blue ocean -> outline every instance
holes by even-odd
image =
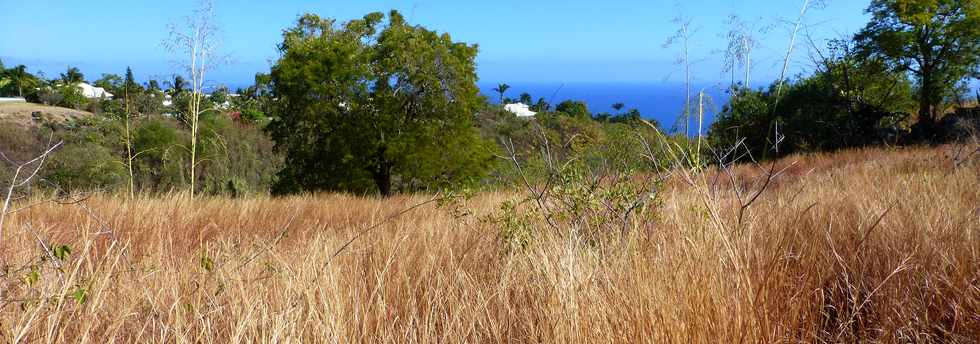
[[[657,121],[663,128],[668,130],[676,128],[683,130],[683,122],[677,122],[684,109],[685,89],[683,84],[664,82],[654,83],[572,82],[568,83],[552,82],[516,82],[507,84],[512,87],[506,92],[506,97],[516,99],[524,92],[529,93],[534,101],[543,98],[553,106],[565,100],[585,101],[593,115],[604,112],[615,114],[612,104],[624,103],[623,113],[636,108],[644,118]],[[706,133],[711,122],[715,115],[728,100],[727,83],[697,84],[692,86],[692,104],[695,115],[692,115],[689,134],[696,135],[697,121],[696,114],[698,103],[698,91],[705,91],[704,108],[705,114],[702,131]],[[492,103],[499,102],[499,95],[494,90],[498,84],[489,82],[479,82],[480,91]]]
[[[670,129],[676,125],[683,129],[683,122],[677,123],[677,119],[683,112],[685,97],[685,89],[683,84],[671,83],[578,83],[508,83],[511,87],[506,93],[506,97],[516,99],[524,92],[529,93],[535,101],[542,97],[553,106],[565,100],[577,100],[585,102],[592,113],[615,113],[612,104],[621,103],[625,104],[624,111],[637,108],[644,118],[656,120],[666,129]],[[696,114],[698,103],[698,92],[704,89],[705,95],[704,105],[705,119],[702,131],[706,131],[710,122],[728,99],[724,84],[699,84],[692,87],[692,105]],[[482,93],[495,103],[499,101],[499,95],[493,89],[497,87],[497,83],[482,82],[478,84]],[[696,133],[697,119],[693,117],[690,125],[691,134]]]

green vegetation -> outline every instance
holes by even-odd
[[[117,95],[114,99],[85,99],[77,87],[56,84],[62,79],[37,82],[49,85],[29,96],[53,105],[94,110],[95,115],[67,121],[41,121],[31,126],[0,121],[3,152],[13,162],[24,162],[43,151],[49,140],[64,140],[64,145],[52,154],[42,176],[47,182],[38,186],[71,191],[125,192],[132,185],[132,193],[148,195],[185,190],[191,183],[187,172],[190,161],[190,134],[185,120],[188,109],[188,97],[177,89],[160,90],[158,82],[152,80],[145,86],[137,84],[131,70],[127,69],[126,77],[106,74],[95,84]],[[273,149],[273,143],[264,132],[265,116],[255,110],[263,100],[247,94],[240,97],[228,98],[232,105],[227,111],[202,116],[198,158],[197,191],[213,195],[241,196],[246,194],[267,193],[283,160]],[[0,165],[0,178],[9,179],[11,164]],[[77,70],[71,67],[65,74],[66,78],[79,78]],[[169,94],[174,100],[172,106],[164,106],[163,101]],[[13,70],[15,75],[26,67],[19,66]],[[209,101],[204,106],[214,107]],[[32,76],[23,80],[37,79]]]
[[[583,101],[567,100],[555,105],[524,92],[515,99],[506,96],[511,87],[503,82],[494,89],[496,103],[478,95],[475,67],[477,47],[405,21],[399,12],[375,13],[343,24],[308,13],[284,33],[280,58],[268,73],[257,73],[254,85],[234,92],[222,86],[205,95],[179,75],[162,83],[154,79],[140,85],[129,67],[123,75],[104,74],[93,83],[115,95],[115,99],[86,99],[73,84],[86,80],[78,69],[70,66],[53,81],[33,76],[23,64],[9,69],[0,64],[0,96],[24,96],[28,101],[91,111],[95,116],[72,121],[2,126],[5,153],[17,160],[39,153],[49,137],[65,140],[65,146],[53,155],[45,179],[63,189],[153,194],[185,190],[213,195],[280,194],[327,191],[388,195],[428,190],[505,187],[555,181],[567,175],[607,176],[652,173],[666,167],[665,146],[684,156],[674,157],[699,168],[716,159],[768,159],[800,152],[830,151],[860,146],[942,142],[977,129],[977,111],[966,106],[965,82],[980,75],[980,6],[976,0],[875,0],[868,9],[874,19],[852,39],[831,41],[826,49],[815,49],[817,66],[812,74],[775,82],[765,88],[749,89],[750,51],[759,43],[735,17],[726,70],[744,66],[745,83],[733,82],[729,99],[708,129],[708,137],[693,140],[682,133],[666,134],[657,123],[645,123],[640,112],[621,103],[610,104],[610,112],[592,113]],[[538,113],[534,118],[518,118],[502,105],[519,102]],[[697,116],[696,105],[688,100],[683,116]],[[749,154],[728,156],[734,146]]]
[[[950,106],[964,106],[953,100],[965,98],[966,84],[972,78],[980,78],[980,0],[874,0],[867,10],[874,18],[850,41],[831,41],[825,54],[819,56],[817,69],[812,76],[802,77],[789,85],[777,82],[767,89],[757,90],[733,87],[731,99],[711,127],[710,138],[715,147],[725,149],[741,143],[757,158],[770,158],[798,152],[813,152],[880,144],[934,143],[957,138],[964,132],[975,132],[980,125],[975,110],[957,109],[950,116]]]
[[[918,121],[924,131],[934,131],[936,123],[946,109],[944,105],[955,93],[959,84],[969,77],[980,78],[980,0],[873,0],[868,11],[873,17],[866,27],[855,38],[859,45],[861,56],[881,59],[895,70],[912,74],[916,80],[916,96],[919,102]]]
[[[889,70],[880,60],[862,58],[852,53],[850,42],[834,41],[815,75],[799,79],[785,86],[781,96],[777,94],[777,83],[763,90],[736,89],[730,101],[712,124],[709,135],[715,147],[732,147],[743,141],[756,158],[771,157],[799,152],[823,151],[874,144],[893,143],[902,132],[907,132],[908,110],[915,105],[911,95],[912,85],[905,74]],[[784,138],[775,153],[772,139],[778,132]]]
[[[272,69],[273,93],[279,98],[278,115],[269,126],[269,132],[288,161],[279,175],[276,191],[280,193],[327,190],[359,192],[377,192],[386,196],[398,191],[409,191],[465,183],[484,174],[490,159],[488,146],[479,136],[472,123],[473,114],[481,102],[476,84],[475,60],[477,47],[455,42],[449,36],[408,24],[398,12],[391,11],[386,27],[381,27],[384,14],[374,13],[336,28],[333,21],[310,14],[301,17],[296,27],[286,31],[280,49],[283,56]]]

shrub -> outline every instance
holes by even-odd
[[[46,179],[57,185],[62,189],[67,191],[80,190],[114,190],[122,185],[127,179],[127,172],[124,164],[109,148],[90,142],[80,142],[66,145],[52,154],[47,170]]]
[[[140,154],[133,167],[139,176],[137,180],[138,187],[146,192],[164,192],[181,188],[187,182],[185,168],[187,157],[186,145],[187,137],[170,121],[159,119],[150,119],[140,123],[135,131],[133,139],[133,148],[134,154]]]

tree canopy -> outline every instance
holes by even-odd
[[[827,53],[819,63],[815,74],[788,85],[781,95],[776,94],[777,82],[767,90],[736,89],[734,95],[711,125],[710,136],[717,147],[728,149],[743,141],[756,158],[769,158],[797,152],[831,150],[869,145],[890,140],[902,129],[908,113],[914,106],[911,96],[911,83],[905,73],[890,70],[878,59],[864,59],[852,52],[852,43],[844,41],[832,41]],[[783,137],[777,148],[775,137],[777,133]]]
[[[272,94],[279,100],[275,116],[268,130],[278,149],[286,154],[286,165],[280,173],[275,192],[280,193],[327,190],[355,192],[377,192],[386,196],[398,191],[422,189],[470,181],[484,174],[492,158],[487,143],[480,136],[473,123],[476,110],[483,102],[476,85],[475,61],[477,46],[453,41],[448,34],[441,34],[407,23],[401,14],[393,10],[388,16],[387,25],[383,25],[384,13],[373,13],[338,26],[335,21],[310,14],[302,16],[295,27],[286,30],[280,48],[282,58],[271,68]]]
[[[945,110],[941,105],[961,81],[969,76],[980,77],[980,0],[873,0],[868,9],[873,18],[855,38],[865,56],[879,57],[888,62],[896,69],[909,72],[916,77],[919,105],[919,122],[931,126]]]
[[[76,67],[69,67],[64,74],[63,72],[60,76],[61,81],[68,84],[72,84],[77,83],[84,82],[84,76],[80,70]]]

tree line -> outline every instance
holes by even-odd
[[[735,34],[735,59],[746,65],[745,83],[732,83],[729,100],[711,125],[703,147],[685,132],[669,131],[643,120],[642,114],[619,103],[610,105],[613,112],[593,114],[584,102],[569,100],[555,105],[526,93],[515,99],[507,98],[508,84],[497,86],[498,99],[491,101],[478,93],[475,61],[479,47],[406,21],[398,11],[371,14],[344,23],[307,13],[283,33],[279,58],[268,72],[256,75],[254,86],[234,92],[221,87],[206,95],[195,80],[189,88],[184,78],[138,84],[129,69],[124,76],[107,74],[93,83],[114,93],[114,99],[84,99],[71,85],[86,79],[73,67],[52,81],[31,75],[23,66],[0,70],[0,95],[20,95],[33,101],[93,111],[95,116],[65,123],[51,123],[29,128],[6,125],[3,146],[27,152],[53,134],[66,139],[67,145],[54,155],[45,179],[64,189],[129,190],[130,194],[190,190],[197,193],[235,195],[254,193],[289,194],[326,191],[384,195],[455,188],[504,187],[536,178],[547,179],[557,167],[579,168],[593,175],[642,173],[666,167],[666,161],[638,158],[653,155],[652,146],[682,147],[699,161],[718,156],[717,151],[743,144],[755,158],[882,144],[939,142],[955,135],[977,113],[964,102],[967,82],[980,76],[980,7],[977,0],[874,0],[868,9],[874,18],[852,39],[830,41],[827,47],[816,49],[814,73],[754,89],[747,86],[749,53],[754,42],[744,34]],[[505,103],[522,102],[538,113],[534,118],[520,118],[502,108]],[[693,114],[690,102],[684,108],[685,118]]]
[[[731,98],[712,125],[709,135],[716,147],[729,147],[743,142],[758,157],[772,157],[801,152],[824,151],[878,144],[938,143],[973,133],[978,128],[977,95],[971,105],[970,82],[980,79],[980,0],[873,0],[867,10],[872,20],[850,39],[831,40],[826,47],[812,47],[815,72],[784,83],[780,80],[766,88],[752,89],[739,83],[731,88]]]

